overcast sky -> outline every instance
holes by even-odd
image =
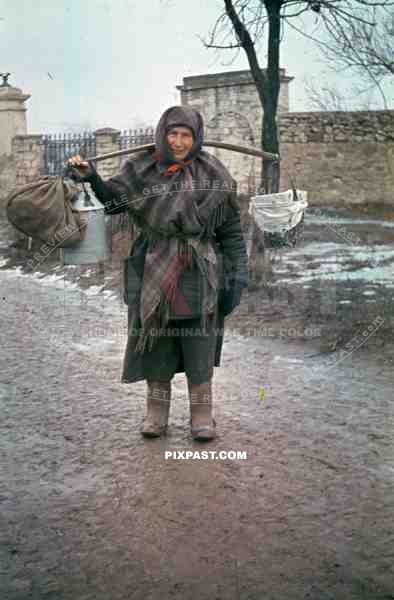
[[[180,103],[180,95],[176,88],[185,76],[250,68],[242,51],[231,65],[232,53],[221,54],[205,48],[197,35],[205,36],[223,8],[223,0],[0,0],[0,71],[11,71],[10,83],[31,95],[28,105],[28,128],[31,133],[64,131],[71,127],[88,129],[107,126],[123,129],[142,124],[155,125],[160,115],[168,106]],[[334,78],[321,61],[313,44],[289,30],[281,46],[281,66],[295,79],[290,84],[290,111],[311,110],[305,90],[305,76],[321,81]],[[347,84],[343,76],[335,78],[337,86],[345,88]],[[259,54],[262,66],[265,67],[265,48]],[[312,26],[315,16],[311,14],[307,25]]]

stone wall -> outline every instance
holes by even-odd
[[[365,206],[394,205],[394,111],[361,111],[359,112],[312,112],[283,114],[279,117],[281,164],[281,189],[289,189],[291,176],[295,179],[297,187],[308,191],[309,202],[314,205],[352,206],[361,204]]]

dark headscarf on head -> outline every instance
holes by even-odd
[[[160,165],[165,168],[173,164],[189,164],[200,152],[202,148],[204,136],[204,130],[203,119],[200,113],[191,107],[185,106],[173,106],[166,110],[161,117],[156,128],[155,135],[156,156]],[[188,127],[192,132],[194,141],[190,151],[183,161],[176,160],[167,142],[167,135],[170,130],[178,126]]]

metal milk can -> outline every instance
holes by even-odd
[[[108,241],[107,226],[111,217],[104,214],[104,206],[97,198],[91,189],[88,191],[85,184],[82,184],[83,190],[76,195],[72,201],[72,206],[80,212],[84,223],[88,223],[84,239],[73,248],[63,248],[63,265],[76,265],[98,263],[105,260],[111,252],[110,246]]]

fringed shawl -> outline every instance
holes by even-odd
[[[223,223],[226,217],[226,206],[231,205],[239,209],[236,197],[236,183],[220,161],[201,149],[202,139],[202,129],[195,130],[195,111],[188,111],[182,120],[183,107],[174,107],[164,114],[158,125],[156,136],[156,152],[150,151],[143,152],[126,161],[118,175],[106,181],[110,191],[126,205],[131,217],[143,236],[148,241],[140,300],[139,313],[141,328],[135,348],[136,352],[144,352],[146,347],[151,349],[157,336],[157,330],[167,325],[171,307],[177,316],[188,316],[188,307],[177,301],[179,278],[192,259],[199,272],[203,286],[201,305],[201,327],[205,333],[208,314],[214,312],[218,293],[218,266],[216,254],[212,244],[215,229]],[[160,153],[168,158],[161,164],[157,152],[166,147],[159,144],[168,129],[169,114],[173,115],[173,122],[184,123],[190,117],[190,127],[194,132],[194,145],[185,162],[180,164],[177,171],[165,176],[163,169],[169,166],[168,152]]]

